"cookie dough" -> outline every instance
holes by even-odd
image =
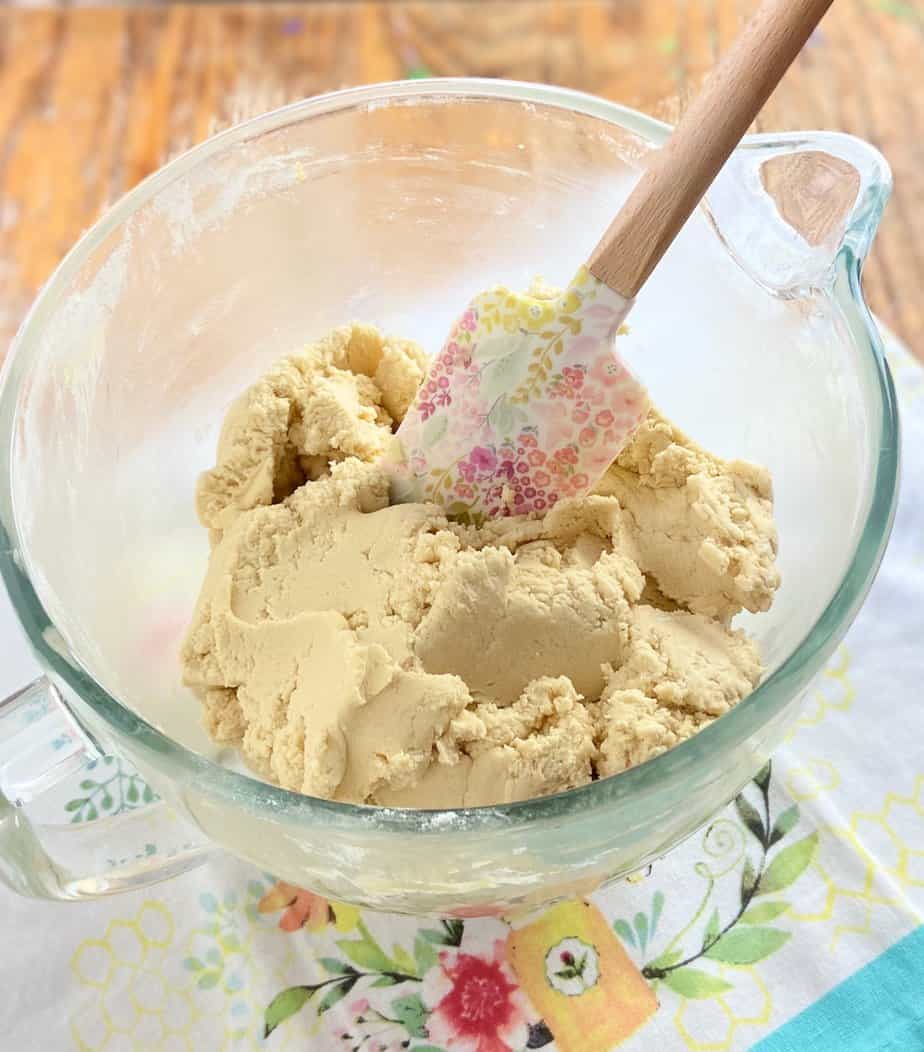
[[[543,517],[511,517],[478,527],[450,522],[436,505],[389,505],[389,479],[377,462],[424,374],[427,360],[419,347],[360,324],[342,327],[274,367],[239,399],[225,418],[215,467],[201,476],[196,508],[213,544],[209,566],[182,654],[184,678],[201,700],[211,736],[238,749],[255,771],[287,788],[337,800],[426,808],[491,804],[557,792],[641,763],[690,736],[736,704],[756,685],[763,671],[755,644],[729,624],[737,611],[766,611],[779,583],[769,475],[756,465],[719,459],[699,447],[653,409],[592,496],[562,501]]]

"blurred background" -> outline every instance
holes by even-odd
[[[12,3],[0,7],[0,359],[34,294],[75,239],[112,201],[171,157],[230,124],[295,99],[347,86],[409,77],[474,75],[548,82],[597,93],[671,120],[675,117],[755,5],[754,0],[451,0],[395,2],[136,4],[110,5]],[[893,167],[896,189],[865,277],[868,298],[881,319],[924,359],[924,0],[836,0],[833,9],[762,114],[759,130],[834,129],[858,134],[882,150]]]

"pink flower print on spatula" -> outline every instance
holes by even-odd
[[[470,462],[478,478],[493,474],[497,464],[497,457],[493,449],[479,446],[474,449],[470,455]]]
[[[546,511],[562,496],[579,496],[591,490],[647,412],[647,394],[618,355],[612,340],[627,304],[582,268],[568,289],[555,299],[520,296],[500,287],[475,298],[457,322],[398,431],[392,458],[395,499],[434,501],[462,520],[475,521],[492,516]],[[560,481],[551,488],[534,477],[537,472]]]

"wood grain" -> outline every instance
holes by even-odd
[[[125,6],[116,8],[0,9],[0,356],[38,288],[70,245],[110,202],[175,154],[230,123],[291,100],[343,86],[418,74],[503,76],[554,83],[591,91],[673,120],[755,6],[751,0],[449,0],[442,3],[319,3],[292,5]],[[864,278],[872,308],[924,358],[924,90],[924,0],[838,0],[756,123],[759,129],[839,129],[859,135],[881,148],[893,167],[896,188]]]

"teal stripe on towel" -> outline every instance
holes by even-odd
[[[752,1047],[752,1052],[924,1052],[924,925],[901,940],[769,1036]]]

